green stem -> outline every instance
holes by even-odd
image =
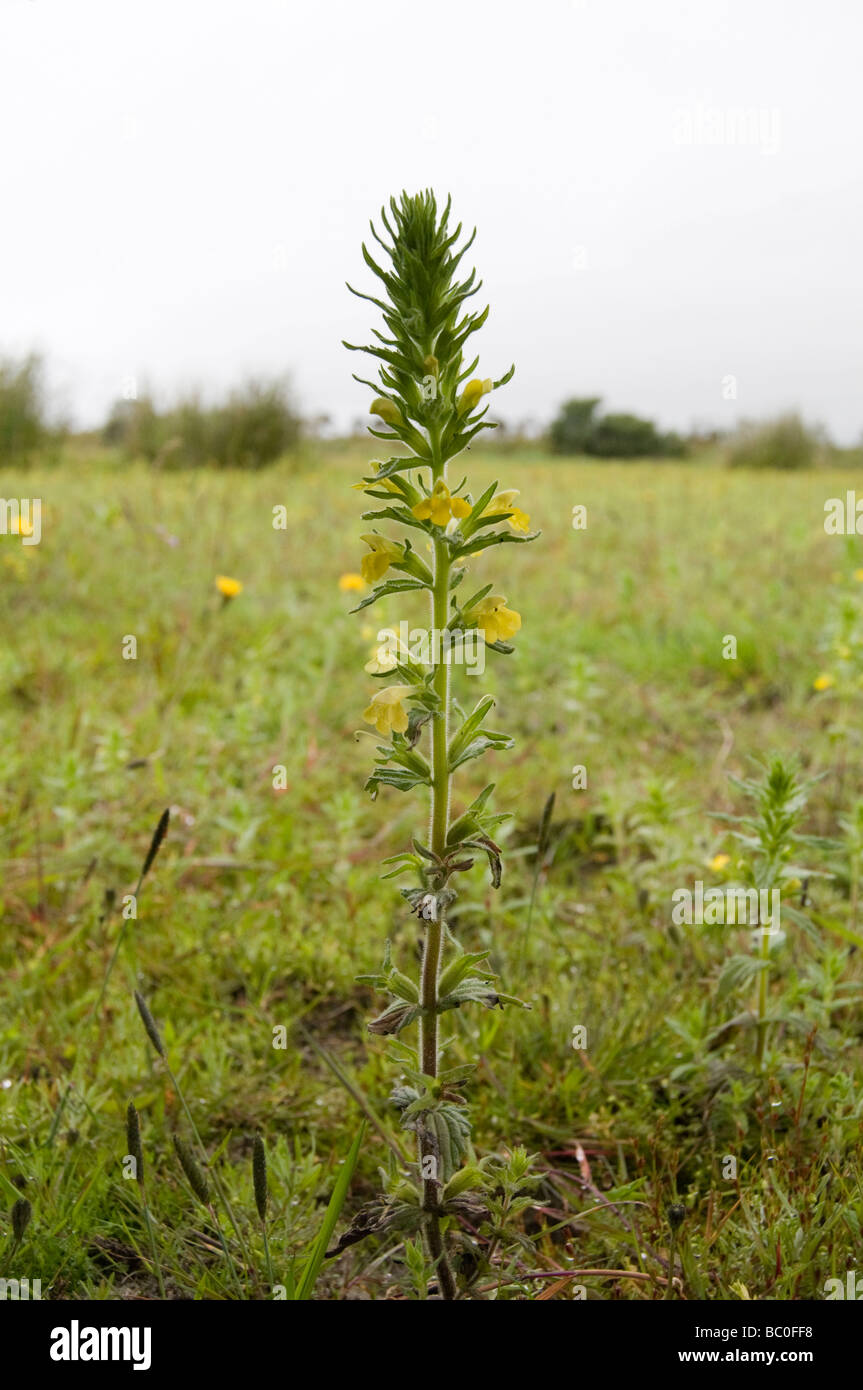
[[[432,784],[430,837],[432,852],[444,855],[448,827],[450,796],[450,774],[448,756],[449,724],[449,663],[441,658],[434,673],[433,687],[441,702],[441,710],[432,722]],[[429,1077],[437,1078],[439,1060],[438,1017],[438,984],[444,935],[444,921],[442,917],[427,923],[422,966],[420,1039],[421,1071]],[[427,1214],[427,1235],[430,1254],[436,1265],[441,1292],[447,1301],[456,1298],[455,1282],[445,1251],[438,1212],[440,1183],[436,1177],[423,1177],[423,1205]],[[442,635],[447,625],[450,570],[449,553],[445,541],[434,538],[434,583],[431,602],[432,629]],[[443,476],[444,467],[440,459],[440,442],[438,433],[430,432],[434,481]],[[435,1158],[422,1135],[419,1145],[421,1172],[428,1157]],[[444,656],[441,637],[440,656]]]
[[[760,959],[768,964],[760,971],[758,998],[758,1016],[756,1056],[759,1068],[763,1067],[763,1061],[768,1024],[766,1020],[767,1004],[767,992],[769,968],[769,934],[766,930],[762,930],[762,935],[760,953]]]
[[[143,1213],[148,1234],[152,1257],[156,1274],[161,1301],[166,1301],[166,1296],[161,1265],[156,1244],[154,1231],[146,1198],[142,1192],[142,1201]]]
[[[271,1296],[274,1285],[274,1276],[271,1258],[268,1238],[266,1221],[262,1219],[262,1232],[269,1287]]]

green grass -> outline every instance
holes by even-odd
[[[378,967],[387,935],[403,962],[414,958],[418,927],[377,867],[416,831],[417,799],[384,792],[373,804],[361,789],[375,745],[360,717],[374,683],[361,671],[378,626],[426,614],[388,602],[352,618],[338,576],[359,569],[361,496],[350,488],[369,452],[331,447],[264,473],[160,473],[77,452],[60,467],[0,476],[0,495],[43,498],[42,544],[0,535],[0,912],[0,1242],[16,1195],[30,1198],[34,1219],[0,1276],[42,1278],[44,1298],[158,1294],[136,1185],[122,1178],[127,1101],[140,1111],[149,1200],[168,1296],[236,1297],[212,1224],[190,1195],[172,1152],[171,1131],[189,1135],[179,1099],[142,1029],[131,992],[148,999],[198,1128],[238,1217],[249,1260],[223,1220],[245,1296],[266,1297],[264,1255],[252,1192],[252,1137],[266,1135],[270,1177],[269,1243],[277,1282],[301,1271],[365,1108],[370,1118],[349,1201],[351,1211],[377,1190],[377,1167],[410,1146],[385,1102],[393,1071],[363,1025],[380,1003],[353,977]],[[464,877],[455,928],[470,949],[490,947],[504,988],[531,1002],[532,1010],[446,1014],[454,1062],[482,1058],[470,1090],[477,1154],[525,1148],[536,1155],[538,1208],[511,1222],[499,1244],[505,1297],[535,1297],[558,1269],[618,1271],[560,1280],[555,1297],[662,1298],[667,1290],[670,1203],[687,1207],[677,1246],[675,1297],[822,1298],[825,1280],[862,1267],[860,928],[849,901],[847,854],[829,855],[834,877],[809,884],[814,934],[789,925],[770,984],[790,1021],[774,1031],[766,1075],[753,1071],[751,1029],[738,1022],[752,998],[716,995],[723,961],[748,947],[745,931],[670,926],[671,891],[715,878],[709,860],[732,843],[711,811],[739,810],[727,773],[750,774],[752,756],[776,749],[821,774],[806,828],[831,838],[862,789],[855,696],[815,693],[839,579],[853,593],[854,545],[823,534],[823,501],[856,485],[854,472],[749,473],[701,463],[612,464],[554,459],[527,451],[474,454],[471,479],[516,487],[543,540],[508,553],[503,590],[524,619],[514,658],[489,658],[485,677],[458,676],[460,694],[493,693],[517,748],[458,774],[455,811],[493,778],[498,808],[513,810],[502,889],[494,895],[479,867]],[[317,1298],[417,1296],[416,1248],[363,1242],[323,1267]],[[117,937],[121,899],[132,891],[159,815],[171,806],[170,830],[127,928],[103,1006],[88,1023]],[[530,934],[525,935],[539,819],[548,793],[556,791],[552,861],[541,874]],[[244,592],[225,605],[214,588],[217,574],[240,578]],[[502,574],[493,551],[474,562],[479,585]],[[45,1142],[68,1081],[74,1084],[54,1146]],[[571,529],[573,504],[588,506],[587,531]],[[573,765],[587,765],[587,790],[571,790]],[[279,503],[290,511],[287,533],[271,526]],[[722,659],[725,634],[738,638],[738,660]],[[575,1024],[588,1028],[587,1050],[570,1046]],[[122,660],[125,636],[137,637],[137,660]],[[737,1158],[737,1181],[722,1177],[725,1155]],[[285,766],[287,789],[273,790],[273,766]]]

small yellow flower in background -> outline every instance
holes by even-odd
[[[8,527],[8,534],[28,537],[33,534],[33,524],[19,515],[11,517]]]
[[[400,560],[404,552],[403,546],[375,533],[367,533],[360,536],[371,552],[361,558],[361,571],[363,580],[367,583],[374,583],[384,575],[394,560]]]
[[[859,582],[863,582],[863,569],[858,569],[854,571],[854,579]]]
[[[835,683],[835,679],[831,674],[824,673],[817,677],[813,684],[814,691],[824,691],[830,689]]]
[[[491,379],[483,380],[476,378],[467,383],[458,401],[458,414],[464,414],[475,407],[484,394],[488,393],[492,390],[493,384]]]
[[[242,592],[243,586],[242,582],[236,579],[226,576],[221,575],[216,578],[215,583],[218,590],[225,600],[230,600],[237,596]]]
[[[404,733],[408,727],[408,714],[401,702],[415,687],[407,685],[394,685],[376,693],[369,705],[363,713],[363,719],[376,726],[380,735],[387,736],[392,733]]]
[[[719,853],[711,859],[709,866],[712,872],[717,873],[724,869],[730,861],[729,854]]]
[[[497,493],[483,512],[484,516],[498,515],[509,513],[507,519],[511,527],[515,530],[527,533],[529,529],[530,518],[528,514],[514,505],[516,499],[519,495],[519,490],[508,490]]]
[[[361,592],[365,589],[366,585],[363,577],[358,573],[348,572],[341,575],[338,582],[339,589],[344,592]]]
[[[375,646],[370,661],[365,664],[364,669],[367,673],[376,675],[383,674],[393,670],[398,664],[398,658],[395,654],[394,648],[398,650],[399,644],[398,634],[392,629],[382,629],[377,635],[379,645]]]
[[[461,518],[469,515],[472,509],[470,504],[464,499],[459,497],[452,497],[447,484],[442,480],[438,480],[435,484],[432,492],[429,497],[424,498],[412,508],[413,515],[419,520],[431,519],[435,525],[446,526],[453,516]]]
[[[488,643],[505,640],[514,635],[522,627],[522,621],[519,613],[506,607],[506,596],[492,594],[483,599],[471,615],[476,624],[483,632]]]
[[[391,425],[403,424],[403,416],[394,403],[383,397],[374,399],[369,410],[369,414],[376,415]]]

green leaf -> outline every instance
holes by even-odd
[[[514,741],[509,735],[488,730],[481,730],[477,737],[472,740],[455,758],[450,760],[449,765],[450,771],[454,771],[467,761],[480,756],[485,752],[491,750],[508,750],[514,746]]]
[[[426,590],[428,585],[416,579],[409,579],[391,579],[378,586],[357,605],[351,612],[356,613],[376,602],[381,598],[389,594],[421,590]]]
[[[717,998],[722,1001],[735,991],[749,987],[759,974],[770,968],[770,962],[755,956],[733,955],[725,963],[719,976]]]
[[[321,1226],[311,1251],[302,1276],[294,1294],[294,1301],[309,1301],[312,1296],[332,1235],[348,1193],[348,1189],[356,1166],[365,1132],[365,1121],[362,1121],[353,1142],[347,1158],[340,1171]]]
[[[453,554],[453,560],[477,553],[491,546],[499,544],[519,544],[532,542],[541,535],[541,531],[525,534],[518,534],[511,531],[500,531],[470,539],[464,544],[456,549]]]

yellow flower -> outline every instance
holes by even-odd
[[[477,378],[468,382],[459,399],[457,408],[460,415],[469,411],[475,407],[484,394],[489,393],[492,389],[493,384],[491,379],[482,380]]]
[[[227,601],[239,595],[243,588],[242,582],[236,579],[221,575],[216,578],[215,583],[218,590]]]
[[[834,678],[831,674],[824,673],[817,677],[813,684],[814,691],[824,691],[829,689],[836,683]]]
[[[373,487],[391,492],[401,497],[402,495],[401,491],[392,478],[388,477],[383,479],[375,479],[370,483],[363,480],[355,484],[351,485],[353,490],[366,491]],[[379,471],[381,464],[375,460],[375,471]]]
[[[12,535],[19,535],[23,537],[30,537],[33,533],[33,527],[31,523],[19,515],[11,518],[8,529],[8,533]]]
[[[519,490],[506,490],[495,495],[482,514],[486,516],[508,514],[507,519],[511,527],[516,531],[528,532],[530,520],[529,515],[514,505],[516,499],[519,495]]]
[[[443,480],[438,480],[435,484],[432,492],[429,497],[424,498],[412,508],[413,515],[420,520],[431,519],[435,525],[446,526],[453,516],[461,518],[469,515],[472,509],[470,504],[463,498],[451,496],[448,486]]]
[[[341,575],[338,582],[339,589],[344,592],[362,592],[366,586],[365,582],[361,575],[353,572],[348,572]]]
[[[365,664],[364,669],[367,673],[376,675],[383,674],[393,670],[398,665],[398,657],[395,653],[399,646],[398,634],[392,629],[383,629],[377,635],[379,645],[374,648],[370,661]]]
[[[859,582],[863,582],[863,569],[857,569],[854,573],[854,579]]]
[[[482,630],[488,643],[505,640],[512,636],[521,628],[522,622],[520,614],[507,608],[505,596],[491,594],[482,600],[472,615],[477,627]]]
[[[376,726],[380,735],[387,736],[393,733],[404,733],[408,727],[408,714],[401,702],[415,688],[407,685],[396,685],[388,687],[374,695],[369,705],[363,713],[363,719]]]
[[[370,553],[361,557],[361,576],[367,583],[372,584],[382,577],[393,562],[402,558],[403,546],[374,533],[362,534],[361,538],[369,548]]]
[[[390,425],[398,425],[403,423],[403,416],[394,403],[386,398],[380,397],[373,400],[368,413],[378,416]]]
[[[730,861],[730,856],[723,853],[719,853],[713,857],[709,866],[712,872],[717,873],[724,869]]]

